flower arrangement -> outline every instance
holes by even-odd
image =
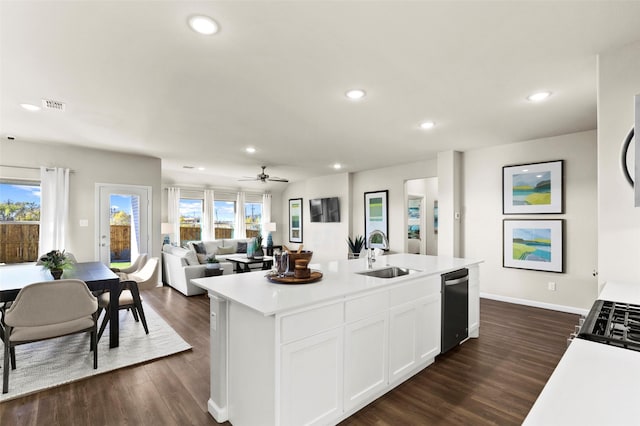
[[[66,269],[71,267],[72,263],[66,255],[64,250],[62,251],[56,250],[52,250],[44,255],[39,259],[42,265],[46,268],[50,270],[59,269]]]

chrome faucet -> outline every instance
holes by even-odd
[[[373,230],[369,235],[367,241],[367,261],[368,269],[373,269],[373,263],[376,261],[375,256],[375,252],[371,249],[372,240],[374,236],[380,236],[382,239],[383,249],[389,249],[389,244],[388,239],[384,232],[380,230]]]

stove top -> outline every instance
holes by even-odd
[[[577,337],[584,339],[620,347],[633,350],[640,351],[640,305],[600,300],[596,300],[585,320]]]

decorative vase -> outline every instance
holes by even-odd
[[[261,259],[264,257],[264,253],[262,247],[259,247],[254,249],[253,256],[254,259]]]
[[[50,269],[50,272],[54,278],[54,280],[59,280],[61,277],[63,273],[63,270],[58,268],[52,268],[54,269]]]
[[[206,263],[206,266],[204,266],[208,269],[218,269],[220,268],[220,264],[218,263]]]

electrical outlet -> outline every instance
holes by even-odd
[[[548,290],[551,291],[556,291],[556,283],[554,282],[548,282]]]

